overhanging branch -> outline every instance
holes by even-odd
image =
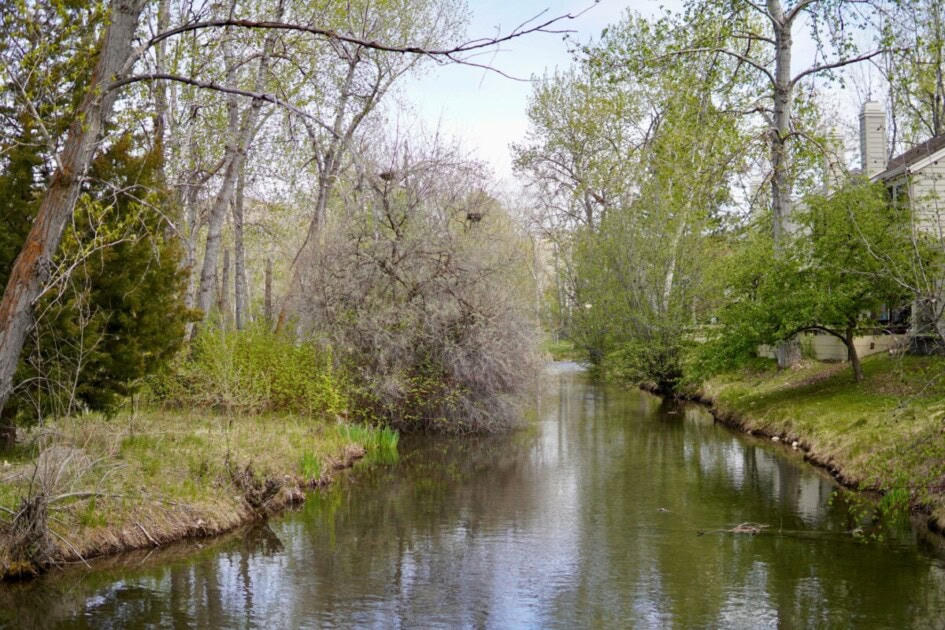
[[[527,27],[533,20],[527,21],[505,35],[493,38],[482,38],[470,41],[451,48],[428,48],[421,46],[398,46],[345,34],[331,29],[287,22],[238,19],[223,19],[194,22],[177,27],[156,35],[146,43],[145,48],[152,46],[168,38],[185,33],[200,30],[232,27],[250,29],[280,30],[304,33],[385,52],[420,55],[434,57],[447,57],[488,48],[534,33],[563,34],[573,31],[553,28],[556,24],[576,19],[592,8],[594,3],[581,11],[557,16],[534,26]]]
[[[207,89],[229,94],[239,95],[274,104],[287,109],[300,116],[307,118],[313,118],[310,114],[286,101],[267,93],[250,91],[221,85],[212,81],[202,81],[182,76],[163,73],[150,73],[126,77],[113,82],[106,87],[106,91],[115,90],[130,84],[146,81],[164,80],[178,82],[194,86],[203,89]]]

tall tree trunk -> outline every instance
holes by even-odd
[[[207,238],[199,289],[197,306],[206,314],[212,304],[214,282],[222,236],[222,229],[227,209],[234,192],[236,182],[250,147],[258,130],[257,122],[264,103],[261,99],[254,98],[243,114],[238,133],[231,133],[230,140],[233,144],[227,146],[228,160],[225,169],[223,181],[209,213]],[[257,93],[263,91],[268,78],[270,62],[275,46],[278,32],[270,29],[264,42],[263,52],[259,60],[252,90]],[[229,122],[228,131],[232,132],[234,125],[235,96],[231,95],[231,99],[228,103]],[[230,57],[227,62],[228,86],[235,87],[235,68]],[[283,7],[281,1],[277,9],[276,21],[280,20],[283,13]]]
[[[235,197],[232,209],[233,213],[235,261],[235,323],[237,330],[242,330],[246,322],[248,297],[247,292],[247,284],[243,230],[244,195],[245,179],[245,168],[241,168],[237,182]]]
[[[221,315],[221,323],[225,326],[230,322],[230,302],[229,298],[230,274],[230,251],[227,247],[223,253],[223,262],[221,288],[219,307]]]
[[[319,236],[327,220],[327,209],[345,151],[359,126],[374,108],[393,83],[407,68],[391,74],[380,72],[367,95],[361,94],[362,103],[360,109],[354,112],[350,120],[346,121],[349,110],[348,104],[358,88],[355,82],[357,68],[364,60],[358,51],[348,59],[348,70],[341,89],[341,97],[335,111],[331,131],[331,137],[324,152],[320,154],[313,127],[309,128],[316,154],[315,158],[318,170],[318,190],[314,213],[305,240],[294,258],[289,271],[289,284],[281,304],[276,328],[280,330],[286,321],[288,312],[301,293],[305,265],[312,257],[318,245]]]
[[[203,266],[201,272],[198,292],[197,307],[207,314],[213,301],[213,291],[218,260],[222,239],[222,233],[227,209],[234,192],[238,172],[241,168],[253,138],[259,111],[263,105],[263,101],[255,99],[245,117],[242,132],[235,140],[237,148],[233,150],[226,168],[223,181],[209,213],[207,238]]]
[[[793,19],[786,19],[779,0],[767,0],[767,7],[773,26],[775,45],[774,97],[772,127],[770,131],[770,155],[772,170],[771,180],[773,237],[775,252],[780,252],[790,229],[790,218],[792,210],[792,184],[788,154],[790,142],[794,84],[791,73]],[[799,363],[802,358],[800,344],[796,338],[781,344],[775,351],[778,367],[783,369]]]
[[[25,242],[13,265],[0,307],[0,418],[13,388],[13,379],[25,340],[33,324],[34,306],[45,286],[66,224],[73,213],[83,179],[91,162],[96,144],[114,105],[115,93],[106,87],[120,73],[128,70],[133,52],[132,44],[145,0],[112,0],[110,22],[103,36],[99,55],[87,92],[74,116],[55,171]],[[9,429],[2,431],[2,438],[8,440],[11,436]]]
[[[791,23],[784,24],[781,16],[782,24],[775,26],[776,49],[773,123],[770,133],[770,156],[772,169],[771,182],[774,244],[776,249],[780,249],[789,226],[792,204],[792,184],[789,170],[788,155],[791,133],[791,123],[793,99],[793,85],[791,75],[791,50],[792,44]],[[777,1],[771,0],[768,5],[777,5]]]
[[[154,114],[155,136],[155,145],[162,151],[164,150],[165,140],[168,124],[168,87],[165,81],[157,81],[154,87],[155,110]],[[159,0],[157,14],[157,32],[163,32],[168,30],[170,21],[170,0]],[[155,52],[156,73],[167,73],[166,62],[166,56],[167,40],[162,40],[157,44]],[[166,183],[166,176],[163,158],[158,165],[158,180],[163,187]]]

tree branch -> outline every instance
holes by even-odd
[[[793,21],[799,13],[805,9],[809,6],[821,0],[804,0],[790,10],[785,16],[785,23],[789,23]]]
[[[211,81],[202,81],[182,76],[163,73],[149,73],[147,74],[135,75],[114,81],[106,87],[106,91],[115,90],[130,84],[144,81],[165,80],[187,84],[203,89],[207,89],[229,94],[235,94],[274,104],[287,109],[300,116],[307,118],[312,118],[311,114],[283,100],[269,94],[225,86]]]
[[[887,49],[880,49],[855,57],[828,63],[815,65],[805,70],[794,77],[791,81],[791,86],[796,85],[802,79],[807,76],[826,70],[839,68],[870,59],[884,53],[889,52]]]
[[[716,47],[705,47],[701,48],[695,48],[676,51],[662,55],[658,58],[663,58],[673,56],[679,56],[693,54],[699,54],[716,52],[727,55],[739,60],[761,72],[768,78],[772,85],[777,84],[774,75],[766,68],[759,63],[754,61],[742,54],[729,49]]]
[[[187,32],[206,29],[232,27],[252,29],[267,29],[299,32],[357,45],[376,50],[393,53],[412,54],[435,57],[444,57],[491,47],[534,33],[565,34],[573,31],[550,28],[555,24],[576,19],[592,8],[593,4],[577,13],[561,15],[531,27],[525,28],[532,20],[527,21],[504,36],[476,39],[451,48],[426,48],[422,46],[397,46],[344,34],[330,29],[298,24],[274,21],[260,21],[241,19],[223,19],[189,23],[155,35],[145,44],[145,48],[152,46],[168,38]]]

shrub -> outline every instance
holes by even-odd
[[[412,162],[405,156],[391,169],[376,169],[387,177],[370,176],[362,196],[354,199],[345,216],[325,231],[317,256],[308,263],[299,317],[305,326],[336,348],[353,381],[352,406],[362,421],[383,420],[402,430],[461,432],[500,430],[518,420],[520,395],[536,377],[536,323],[532,312],[535,287],[530,271],[529,242],[496,201],[481,191],[470,164],[432,158]]]
[[[264,324],[254,324],[242,331],[206,326],[199,332],[192,345],[190,357],[179,362],[175,369],[155,381],[153,391],[160,400],[170,403],[252,413],[271,411],[299,413],[309,415],[330,415],[344,413],[347,407],[346,382],[342,374],[334,368],[332,352],[309,340],[298,341],[288,333],[272,333]]]
[[[684,378],[684,362],[687,348],[678,340],[647,339],[627,341],[605,356],[601,367],[604,374],[609,380],[636,385],[643,385],[663,394],[673,394],[677,392]]]

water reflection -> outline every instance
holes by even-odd
[[[404,441],[399,465],[356,473],[350,483],[311,497],[299,513],[188,555],[67,573],[37,582],[0,589],[0,608],[7,624],[73,627],[214,626],[241,627],[400,626],[542,627],[611,626],[742,627],[942,627],[945,616],[945,569],[940,554],[920,551],[909,529],[882,544],[859,544],[846,532],[854,526],[831,480],[799,464],[799,457],[765,442],[735,435],[715,425],[703,410],[638,393],[591,385],[574,370],[558,370],[551,393],[540,401],[538,426],[511,436],[459,441],[431,440]],[[753,537],[717,532],[747,521],[769,524],[767,533]]]

